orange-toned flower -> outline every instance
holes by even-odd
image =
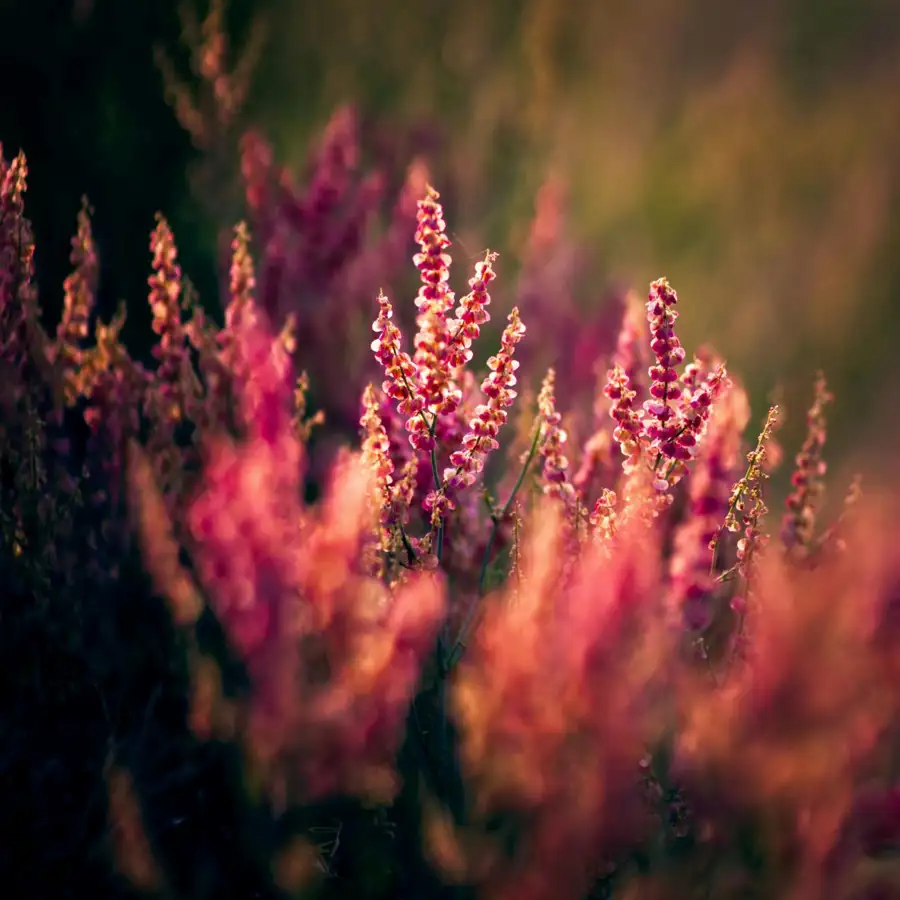
[[[452,699],[461,734],[461,762],[471,793],[471,810],[477,822],[505,822],[520,835],[512,857],[498,856],[482,877],[482,897],[527,900],[574,900],[585,895],[598,871],[605,850],[612,856],[640,835],[645,808],[636,772],[645,744],[654,732],[653,687],[664,658],[658,604],[659,590],[654,536],[638,523],[617,537],[612,557],[599,547],[587,549],[564,584],[564,519],[558,504],[545,502],[531,522],[520,577],[500,596],[488,598],[484,619],[461,666]]]

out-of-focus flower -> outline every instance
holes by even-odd
[[[289,785],[293,795],[307,799],[345,793],[392,792],[392,766],[406,712],[424,657],[430,650],[443,606],[441,589],[431,576],[410,578],[391,591],[366,571],[364,548],[372,531],[373,471],[364,461],[348,459],[338,466],[321,510],[306,510],[300,498],[300,445],[291,423],[289,367],[283,344],[249,321],[237,333],[237,349],[248,377],[237,384],[239,406],[246,429],[246,439],[237,445],[222,436],[209,446],[202,479],[188,516],[199,571],[220,621],[248,668],[253,683],[252,732],[255,752],[266,765],[268,774]]]
[[[644,303],[636,292],[629,291],[625,299],[625,309],[615,349],[612,355],[613,365],[621,367],[627,377],[638,403],[642,402],[646,388],[644,383],[652,362],[650,355],[650,336]]]
[[[271,149],[259,133],[249,131],[242,140],[242,166],[250,226],[256,251],[257,305],[277,330],[290,315],[297,319],[295,362],[298,368],[314,374],[311,386],[316,407],[322,410],[331,432],[349,437],[356,432],[360,392],[374,373],[372,360],[363,353],[373,286],[395,287],[410,252],[418,202],[425,190],[426,174],[422,161],[403,161],[408,167],[406,180],[391,208],[383,211],[387,173],[361,171],[360,125],[355,110],[348,107],[337,109],[311,153],[301,184],[275,163]],[[411,326],[411,316],[401,311],[403,327]]]
[[[663,638],[654,606],[660,594],[654,554],[646,552],[654,537],[639,523],[617,536],[614,556],[588,549],[563,587],[563,518],[557,504],[545,503],[531,522],[521,577],[503,596],[490,598],[475,641],[463,662],[452,697],[462,735],[461,754],[476,821],[508,821],[517,837],[511,857],[496,856],[481,875],[483,896],[495,898],[578,898],[590,887],[605,849],[612,856],[640,835],[645,809],[634,768],[655,728],[651,686],[659,675]]]
[[[740,458],[741,438],[749,416],[749,409],[744,391],[738,386],[732,386],[722,397],[711,420],[708,438],[693,470],[688,489],[689,509],[684,521],[676,530],[669,567],[670,581],[669,600],[677,622],[694,631],[702,631],[710,624],[713,613],[712,602],[717,580],[714,568],[713,547],[727,513],[731,492]]]
[[[311,518],[303,536],[300,616],[305,616],[304,665],[305,690],[289,756],[296,760],[307,790],[316,797],[346,793],[390,797],[397,786],[393,760],[401,740],[407,712],[426,659],[432,651],[445,606],[441,578],[435,573],[417,571],[389,590],[360,569],[360,549],[369,528],[368,498],[372,476],[355,458],[337,466],[324,504]],[[324,684],[316,684],[324,670],[330,674]]]
[[[567,407],[580,413],[592,398],[597,362],[606,360],[615,347],[625,305],[623,294],[614,289],[597,290],[599,274],[592,262],[596,254],[571,236],[567,230],[568,202],[566,186],[559,177],[549,177],[539,190],[535,202],[535,211],[523,252],[522,268],[515,302],[535,333],[543,339],[522,348],[522,363],[531,372],[542,372],[551,366],[556,370],[559,394],[567,398]]]
[[[732,667],[718,684],[704,676],[681,694],[685,720],[678,738],[677,768],[702,818],[726,827],[751,810],[760,810],[773,830],[768,836],[777,859],[778,848],[792,847],[785,888],[796,878],[810,897],[824,895],[825,861],[836,843],[850,804],[858,773],[874,762],[874,754],[896,710],[897,695],[883,680],[876,650],[886,571],[884,554],[888,544],[877,518],[869,517],[854,530],[851,553],[834,555],[817,568],[798,568],[780,553],[764,554],[754,569],[755,597],[752,638],[741,666]]]

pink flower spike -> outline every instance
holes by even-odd
[[[647,315],[651,336],[651,349],[656,358],[656,364],[650,367],[650,399],[643,404],[648,415],[645,421],[645,431],[655,449],[664,457],[677,459],[677,448],[674,440],[681,426],[676,410],[672,403],[680,397],[676,367],[684,361],[685,353],[675,332],[674,328],[678,315],[674,308],[677,302],[677,295],[664,277],[651,284],[647,306]]]
[[[500,429],[507,421],[507,410],[517,395],[512,389],[516,382],[515,373],[519,363],[513,359],[515,348],[524,335],[525,327],[520,321],[518,308],[514,307],[509,316],[507,326],[503,333],[500,352],[488,360],[490,371],[480,387],[488,402],[476,407],[475,417],[470,420],[468,429],[462,440],[462,448],[450,455],[451,466],[445,470],[443,476],[448,490],[472,485],[483,468],[486,455],[500,446],[496,438]]]
[[[413,258],[422,282],[415,304],[419,310],[417,318],[418,332],[414,341],[415,349],[413,358],[419,375],[418,389],[426,409],[435,415],[452,413],[459,404],[459,390],[453,382],[450,361],[451,338],[449,313],[452,308],[454,297],[448,286],[451,257],[446,251],[451,242],[447,236],[442,207],[438,201],[440,196],[433,188],[428,187],[426,196],[418,205],[416,240],[421,249]]]

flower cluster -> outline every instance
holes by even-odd
[[[498,350],[478,373],[474,343],[490,319],[496,256],[485,252],[455,309],[448,232],[437,192],[421,183],[400,247],[414,234],[418,297],[395,314],[419,308],[410,350],[387,295],[367,285],[381,387],[346,372],[360,448],[336,450],[327,473],[309,468],[314,435],[339,436],[314,402],[328,366],[298,376],[296,361],[314,350],[309,323],[286,315],[281,290],[302,268],[317,292],[339,291],[345,247],[359,248],[368,187],[356,185],[353,118],[338,117],[317,152],[305,193],[276,177],[261,141],[245,142],[248,188],[262,228],[234,230],[221,327],[203,311],[179,265],[175,236],[161,215],[151,235],[149,296],[156,346],[146,367],[122,343],[124,311],[108,322],[93,320],[98,269],[88,203],[79,212],[61,320],[52,339],[45,333],[34,287],[34,242],[24,209],[26,158],[0,159],[0,538],[4,654],[15,684],[2,714],[8,766],[29,798],[7,804],[37,849],[54,833],[92,829],[112,852],[72,851],[147,891],[184,896],[298,896],[321,875],[343,895],[441,897],[452,884],[494,900],[717,896],[852,900],[890,895],[900,837],[898,781],[900,594],[894,485],[864,497],[856,480],[839,517],[818,529],[828,394],[820,377],[777,546],[765,534],[776,407],[754,442],[745,443],[748,396],[712,350],[700,349],[689,363],[675,331],[677,294],[664,278],[652,283],[643,321],[630,300],[620,329],[580,389],[595,392],[590,430],[558,370],[534,371],[519,352],[529,343],[517,306],[509,312]],[[80,880],[67,869],[63,893],[30,884],[34,896],[61,896]],[[49,829],[40,812],[58,802],[60,819]],[[282,212],[266,221],[273,191]]]

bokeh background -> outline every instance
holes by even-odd
[[[165,96],[159,64],[161,50],[181,77],[190,80],[189,56],[179,44],[184,21],[174,0],[1,0],[0,137],[8,152],[23,147],[31,162],[30,214],[36,226],[42,299],[49,318],[56,315],[79,198],[87,192],[95,209],[105,311],[126,297],[132,321],[130,340],[140,341],[146,322],[147,235],[160,208],[175,227],[185,268],[209,304],[217,292],[217,235],[239,213],[234,188],[237,137],[251,123],[271,138],[281,162],[297,164],[335,107],[350,101],[383,130],[418,129],[433,136],[430,164],[437,187],[449,186],[448,204],[459,257],[473,257],[487,245],[501,250],[500,277],[511,275],[542,183],[553,174],[570,186],[571,231],[591,251],[593,278],[639,288],[664,273],[682,297],[682,339],[690,351],[700,340],[712,342],[746,381],[759,419],[771,390],[780,387],[789,415],[784,439],[792,448],[799,442],[815,369],[824,367],[838,398],[832,416],[832,457],[842,464],[889,452],[900,431],[900,0],[417,0],[230,0],[224,26],[249,75],[246,101],[231,127],[200,147],[182,128]],[[199,21],[208,12],[208,0],[182,0]]]

